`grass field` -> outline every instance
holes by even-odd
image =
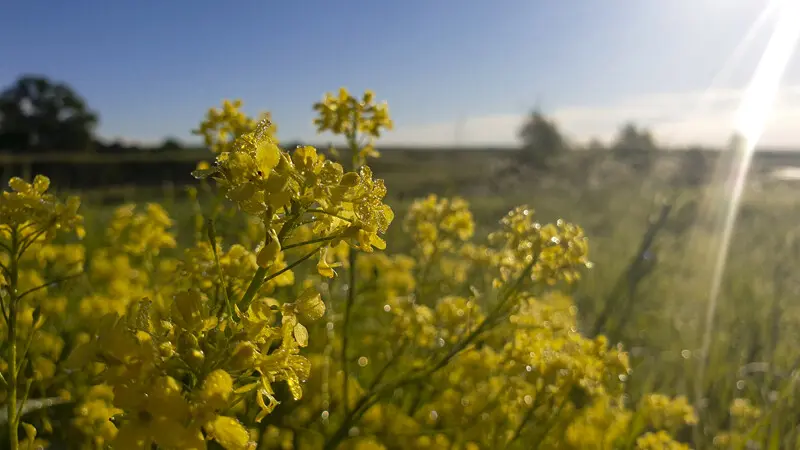
[[[721,217],[728,200],[724,157],[710,170],[705,184],[684,182],[674,158],[664,158],[646,175],[613,160],[594,157],[590,165],[582,154],[568,154],[548,170],[518,169],[512,152],[428,152],[388,153],[371,164],[376,176],[385,180],[388,191],[387,200],[397,217],[386,235],[389,253],[408,251],[412,243],[403,230],[402,219],[412,201],[431,193],[446,196],[460,196],[468,201],[475,218],[478,242],[511,207],[531,205],[541,223],[561,218],[581,225],[589,238],[591,266],[573,292],[579,313],[581,333],[589,335],[603,334],[629,351],[633,367],[627,390],[632,402],[648,391],[689,397],[699,408],[698,413],[706,429],[695,430],[699,435],[680,437],[705,449],[714,432],[729,425],[728,407],[735,397],[748,398],[765,412],[753,438],[777,449],[796,441],[794,424],[800,419],[800,413],[794,406],[800,305],[796,302],[800,288],[795,270],[800,262],[800,242],[796,238],[800,208],[792,182],[775,180],[759,172],[750,176],[738,217],[711,326],[707,318],[713,266],[721,232]],[[160,202],[173,216],[182,239],[192,239],[194,210],[182,185],[167,183],[161,188],[124,188],[81,192],[87,231],[86,249],[101,245],[103,231],[115,207],[124,202]],[[703,337],[708,331],[711,338],[707,359],[702,357]],[[224,235],[227,231],[223,220],[218,227]]]
[[[648,254],[647,273],[636,279],[636,286],[629,286],[629,306],[612,307],[611,322],[616,322],[614,333],[630,348],[646,353],[676,352],[667,358],[672,361],[682,350],[696,348],[696,319],[704,313],[710,283],[708,271],[714,246],[712,238],[721,231],[713,228],[715,213],[725,202],[722,186],[726,173],[711,173],[707,185],[687,186],[675,182],[676,169],[667,162],[647,174],[636,173],[619,164],[608,161],[587,168],[567,157],[552,171],[507,172],[514,165],[511,153],[461,152],[385,154],[373,163],[376,176],[384,179],[388,189],[388,201],[401,219],[411,201],[432,192],[442,196],[460,195],[469,201],[481,236],[511,208],[524,203],[533,207],[544,222],[561,218],[580,224],[590,238],[593,265],[578,293],[586,326],[592,323],[630,263],[650,227],[656,231]],[[750,178],[737,223],[724,284],[726,288],[720,303],[715,342],[727,349],[735,338],[737,350],[763,355],[767,347],[791,347],[793,298],[797,289],[792,276],[800,255],[792,245],[800,211],[793,183],[771,180],[760,173]],[[117,192],[107,207],[118,201],[162,201],[174,212],[179,222],[190,210],[178,185],[165,189],[124,189]],[[109,196],[109,191],[85,195],[87,219],[102,221],[105,207],[98,203]],[[400,219],[396,221],[389,230],[390,250],[403,250],[407,244]],[[775,303],[780,305],[779,333],[774,333],[775,343],[768,345],[772,325],[765,321]],[[662,224],[653,226],[665,205],[671,208]],[[679,390],[681,385],[661,375],[659,380]]]

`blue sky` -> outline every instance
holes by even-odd
[[[397,128],[386,141],[452,143],[511,142],[520,117],[537,104],[561,121],[568,132],[579,139],[610,136],[619,121],[631,119],[677,132],[677,139],[693,139],[685,127],[687,105],[697,103],[764,6],[767,0],[615,0],[591,1],[507,0],[503,1],[409,0],[398,2],[326,1],[124,1],[77,0],[69,2],[22,0],[6,3],[0,21],[0,83],[6,86],[22,73],[42,74],[71,84],[101,116],[99,135],[154,142],[170,136],[186,139],[207,108],[226,98],[243,98],[246,111],[272,110],[282,140],[324,140],[313,133],[311,105],[326,92],[344,85],[358,92],[369,87],[389,103]],[[762,32],[734,69],[712,86],[714,95],[734,99],[752,71],[767,37]],[[796,56],[783,81],[790,94],[800,98],[800,64]],[[706,125],[718,131],[726,125],[721,118]],[[800,100],[790,105],[790,115],[800,112]]]

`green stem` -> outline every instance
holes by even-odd
[[[268,268],[264,267],[259,267],[256,271],[253,277],[250,282],[246,291],[239,303],[241,305],[240,310],[245,312],[259,288],[263,285],[264,281]]]
[[[342,335],[341,362],[343,373],[343,402],[345,415],[349,414],[349,379],[347,353],[349,336],[349,327],[352,308],[355,300],[356,266],[356,252],[351,248],[348,253],[349,265],[349,270],[348,293],[345,308]]]
[[[21,232],[18,232],[18,238],[16,258],[20,258],[26,252],[28,248],[36,242],[38,238],[48,231],[51,227],[55,225],[56,221],[55,218],[46,225],[46,226],[39,230],[31,233],[27,236],[21,236]]]
[[[343,403],[345,416],[349,416],[349,378],[347,353],[348,347],[350,320],[356,293],[356,254],[354,249],[350,248],[348,253],[349,269],[349,276],[347,298],[345,306],[342,334],[341,362],[343,373]],[[348,143],[351,151],[352,161],[352,166],[354,171],[358,170],[357,163],[358,148],[356,127],[357,125],[356,117],[354,117],[353,131],[347,137]]]
[[[25,408],[26,410],[26,405],[29,397],[33,379],[27,379],[26,381],[25,390],[21,402],[20,402],[16,416],[17,423],[13,426],[17,430],[21,421],[21,417],[26,413]]]
[[[251,280],[251,284],[240,303],[240,308],[242,311],[246,311],[256,292],[263,284],[273,279],[294,268],[311,257],[319,252],[327,244],[324,244],[317,247],[312,251],[306,254],[286,267],[268,276],[263,277],[267,270],[266,268],[259,268],[254,276],[253,280],[260,279],[261,281],[257,284],[252,293],[250,293],[250,288],[254,285]]]
[[[82,271],[81,272],[69,275],[48,281],[43,284],[33,288],[29,289],[18,295],[18,299],[22,299],[26,296],[30,294],[39,290],[54,286],[59,283],[75,278],[82,276],[86,272]]]
[[[346,438],[349,428],[372,406],[377,403],[383,395],[392,394],[396,389],[427,380],[435,373],[440,370],[491,327],[507,310],[507,304],[513,296],[523,286],[525,278],[529,277],[533,268],[541,255],[537,248],[533,258],[508,288],[502,290],[501,297],[493,309],[476,328],[464,339],[460,341],[450,349],[445,356],[436,363],[420,371],[412,372],[406,377],[371,390],[362,396],[356,404],[354,409],[345,415],[344,420],[324,446],[324,450],[333,450]]]
[[[213,219],[209,219],[207,223],[207,237],[212,250],[213,255],[221,287],[223,299],[224,300],[228,315],[230,318],[234,318],[233,308],[228,295],[228,289],[221,266],[218,254],[217,247],[216,232]]]
[[[241,311],[246,311],[259,288],[267,281],[272,278],[265,279],[268,268],[264,267],[259,267],[254,274],[245,293],[239,302]],[[282,245],[286,236],[294,227],[302,214],[298,213],[293,217],[287,220],[281,228],[277,236],[278,238],[278,242]],[[311,255],[308,255],[301,260],[307,259]],[[294,209],[294,203],[291,208]]]
[[[313,239],[306,241],[293,244],[289,244],[285,246],[282,246],[282,250],[286,250],[307,245],[323,242],[327,242],[337,238],[341,236],[341,234],[337,234],[335,235],[329,236]]]
[[[26,358],[34,337],[36,329],[35,330],[37,318],[34,318],[34,322],[31,327],[31,329],[21,354],[19,357],[20,363],[16,369],[18,375],[23,368],[23,364]]]
[[[18,263],[17,254],[19,247],[17,228],[11,228],[11,255],[9,267],[10,277],[8,289],[9,295],[7,331],[8,346],[7,351],[7,363],[9,368],[8,379],[8,401],[7,406],[8,422],[9,444],[11,450],[19,450],[19,440],[17,430],[18,421],[17,412],[17,390],[18,386],[17,359],[17,305]]]

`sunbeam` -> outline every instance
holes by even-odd
[[[755,147],[763,132],[768,119],[785,71],[800,38],[800,23],[796,20],[800,15],[800,3],[792,0],[773,1],[768,8],[778,15],[775,27],[762,56],[747,86],[738,108],[734,125],[734,138],[731,142],[729,151],[732,157],[732,162],[729,173],[724,182],[725,189],[722,196],[719,200],[724,208],[723,218],[710,283],[709,294],[703,330],[700,355],[702,359],[698,369],[695,388],[695,399],[698,403],[702,400],[705,374],[714,325],[714,319],[731,239],[741,199]]]

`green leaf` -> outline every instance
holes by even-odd
[[[205,169],[198,169],[191,172],[192,176],[198,179],[205,179],[212,175],[218,173],[219,169],[216,167],[212,167]]]

